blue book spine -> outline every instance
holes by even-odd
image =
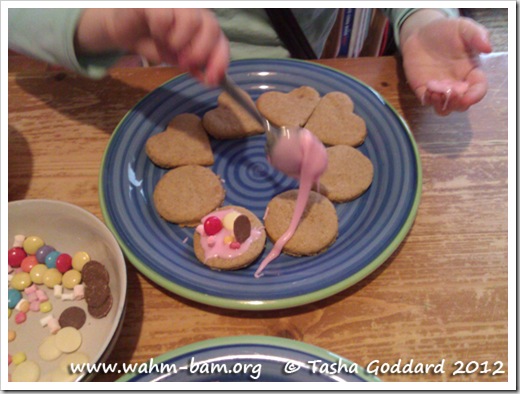
[[[351,8],[347,8],[349,9],[345,9],[345,13],[343,23],[341,34],[340,47],[338,54],[338,56],[347,56],[348,54],[350,41],[352,33],[353,24],[355,9]]]

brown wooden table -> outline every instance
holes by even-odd
[[[502,53],[482,57],[482,65],[489,78],[489,91],[484,100],[466,112],[439,118],[430,108],[422,107],[406,86],[398,59],[391,57],[319,61],[356,77],[380,92],[407,121],[419,146],[423,168],[423,194],[415,224],[406,239],[386,263],[358,284],[334,296],[316,303],[287,310],[259,312],[225,310],[192,302],[158,287],[128,265],[128,292],[130,299],[121,335],[107,362],[144,362],[165,352],[201,340],[234,335],[268,335],[297,339],[329,350],[364,366],[375,360],[393,365],[398,362],[435,363],[445,360],[445,374],[379,374],[384,381],[507,381],[508,377],[508,107],[508,54]],[[98,178],[102,156],[112,132],[123,116],[146,94],[178,73],[175,68],[114,68],[108,77],[99,81],[92,81],[67,71],[55,70],[21,58],[13,58],[9,65],[9,188],[9,200],[40,198],[61,200],[79,205],[102,219],[98,196]],[[464,367],[470,362],[485,363],[495,372],[494,362],[503,362],[502,374],[452,374],[460,360]],[[97,381],[114,381],[118,374],[96,376]]]

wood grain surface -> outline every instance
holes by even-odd
[[[508,53],[482,56],[482,66],[489,78],[489,91],[484,100],[466,112],[443,117],[435,115],[432,110],[421,106],[406,85],[399,60],[393,57],[326,60],[321,63],[353,75],[379,92],[407,121],[419,147],[423,169],[423,193],[416,220],[404,242],[380,268],[353,287],[320,302],[287,310],[264,312],[233,311],[202,305],[182,298],[155,285],[127,264],[129,301],[122,332],[107,362],[144,362],[165,352],[201,340],[234,335],[269,335],[300,340],[329,350],[364,366],[375,360],[385,363],[436,363],[445,360],[445,374],[383,374],[378,377],[386,381],[477,381],[504,382],[508,379]],[[102,219],[98,196],[98,178],[102,157],[112,132],[120,120],[144,95],[179,73],[175,68],[114,68],[108,77],[96,82],[64,70],[51,70],[37,63],[25,63],[17,58],[9,66],[8,106],[9,200],[45,198],[65,201],[79,205]],[[486,363],[503,362],[502,374],[480,373],[452,375],[456,361]],[[96,375],[96,381],[115,381],[121,374]]]

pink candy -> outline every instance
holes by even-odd
[[[31,294],[35,293],[38,289],[34,283],[32,285],[24,289],[24,292],[29,295],[30,294]]]
[[[58,319],[57,319],[53,317],[48,321],[47,325],[52,335],[53,334],[54,334],[61,329]]]
[[[15,320],[16,324],[21,324],[25,322],[27,318],[26,313],[22,312],[18,312],[15,317]]]
[[[37,293],[31,293],[27,295],[27,301],[29,301],[31,303],[38,300],[38,298],[36,294]]]
[[[30,304],[30,310],[36,312],[38,312],[40,309],[40,301],[36,300],[33,300]]]
[[[43,302],[48,300],[48,296],[46,294],[43,290],[37,290],[36,293],[37,297],[40,302]]]
[[[73,294],[74,300],[80,300],[84,299],[84,286],[83,284],[79,284],[75,286],[74,285]]]

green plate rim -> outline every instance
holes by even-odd
[[[350,367],[354,362],[320,347],[292,339],[271,336],[253,335],[244,335],[242,336],[232,336],[215,338],[189,344],[167,352],[153,359],[153,364],[158,364],[178,356],[195,351],[217,346],[248,344],[257,345],[268,345],[291,349],[311,354],[322,360],[333,362],[340,360],[344,364]],[[356,375],[369,382],[380,382],[381,380],[374,375],[367,372],[366,369],[358,365],[358,372]],[[116,380],[116,382],[127,382],[140,373],[127,373]]]

